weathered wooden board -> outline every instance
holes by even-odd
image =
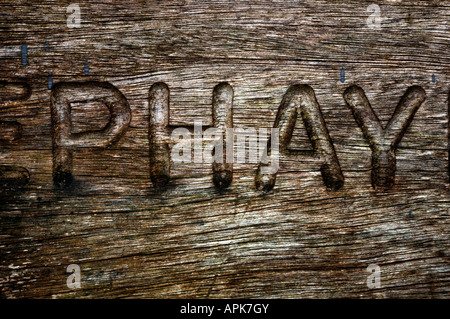
[[[4,127],[0,149],[0,165],[18,165],[30,173],[30,181],[24,188],[0,191],[0,296],[4,298],[141,297],[151,298],[362,297],[441,298],[450,297],[448,136],[450,13],[450,1],[378,1],[382,28],[370,28],[367,20],[373,12],[366,10],[374,1],[105,1],[77,1],[82,13],[80,28],[67,27],[69,1],[1,1],[0,27],[0,81],[28,83],[31,93],[16,83],[9,87],[20,100],[7,98],[7,86],[0,87],[0,121],[15,121],[23,126],[20,139]],[[211,164],[171,164],[171,179],[165,191],[154,187],[150,178],[149,143],[149,89],[156,82],[165,82],[170,90],[170,127],[192,127],[195,119],[211,126],[213,89],[219,83],[228,82],[234,90],[233,119],[235,127],[271,128],[284,95],[292,84],[306,84],[314,89],[345,179],[344,187],[335,191],[325,188],[317,157],[282,155],[276,185],[267,195],[255,189],[256,164],[234,164],[232,185],[221,191],[213,186]],[[75,148],[73,160],[73,185],[65,190],[54,187],[52,175],[52,122],[48,72],[52,72],[52,83],[98,81],[112,83],[128,101],[132,114],[130,126],[111,148]],[[344,98],[344,91],[352,85],[361,86],[383,126],[387,124],[402,96],[413,84],[423,89],[427,95],[398,146],[395,185],[386,191],[371,186],[372,151]],[[110,112],[103,104],[78,102],[72,105],[73,132],[105,128]],[[297,121],[290,149],[311,148],[302,121]],[[66,268],[72,263],[81,267],[81,289],[68,289]],[[381,288],[369,289],[366,284],[369,264],[381,266]],[[24,43],[28,47],[27,66],[22,65],[21,48]],[[345,81],[341,82],[341,69],[345,71]],[[90,73],[84,74],[87,59]]]

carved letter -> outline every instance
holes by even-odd
[[[396,149],[412,120],[416,112],[425,99],[426,95],[425,91],[421,88],[417,86],[410,87],[400,101],[386,127],[383,128],[378,118],[374,112],[362,88],[355,86],[350,86],[344,93],[344,99],[351,110],[356,121],[361,128],[365,138],[369,143],[372,153],[372,167],[371,178],[373,187],[388,189],[394,186],[396,166]]]
[[[169,99],[170,94],[168,86],[164,83],[160,82],[152,85],[149,94],[149,114],[150,174],[152,182],[156,187],[164,188],[170,180],[170,158],[171,152],[169,147],[170,135],[180,135],[187,136],[188,132],[177,129],[175,134],[170,134],[171,127],[169,121],[170,114],[169,107],[170,106]],[[219,158],[227,157],[225,150],[227,142],[222,143],[215,141],[210,147],[216,151],[219,145],[223,145],[223,151],[203,159],[202,134],[202,128],[201,121],[196,121],[194,127],[194,162],[212,161],[213,167],[213,182],[217,188],[226,188],[231,184],[232,178],[232,164],[227,162],[221,161]],[[224,135],[226,130],[233,127],[232,116],[233,91],[231,86],[227,83],[220,83],[214,88],[212,102],[213,127],[217,129],[204,132],[208,135]],[[181,145],[176,144],[174,149],[178,153],[182,145],[183,151],[183,159],[177,154],[175,162],[185,162],[191,155],[185,154],[186,146],[191,145],[190,141]]]
[[[82,83],[59,83],[55,85],[52,91],[51,104],[51,110],[53,133],[53,176],[54,184],[59,187],[65,187],[70,185],[73,179],[72,170],[73,159],[72,152],[74,148],[98,147],[101,148],[109,147],[118,141],[127,129],[131,119],[131,111],[128,103],[126,99],[120,91],[112,85],[106,82],[84,82]],[[76,133],[72,133],[71,112],[71,102],[88,102],[90,101],[99,101],[103,103],[108,107],[110,114],[110,120],[104,129],[100,131],[91,131]]]
[[[0,165],[0,189],[13,189],[25,186],[29,181],[30,175],[27,169],[19,166]],[[20,82],[8,82],[0,81],[0,103],[12,101],[24,100],[28,99],[31,94],[31,89],[28,84]],[[9,144],[22,138],[22,125],[16,121],[0,121],[0,143]]]
[[[335,190],[339,189],[344,185],[344,180],[338,160],[321,112],[313,90],[309,85],[293,85],[288,90],[284,96],[281,103],[274,123],[274,128],[279,128],[279,141],[280,153],[286,153],[287,148],[291,140],[296,121],[298,117],[298,107],[302,119],[306,128],[308,136],[313,148],[315,156],[319,158],[322,163],[320,169],[326,187]],[[259,164],[255,181],[256,188],[264,192],[268,192],[274,187],[276,178],[276,173],[270,174],[263,174],[262,169],[264,164]],[[268,145],[268,153],[271,147]]]

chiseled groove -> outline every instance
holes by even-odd
[[[0,141],[2,142],[6,142],[10,143],[21,139],[23,129],[21,124],[16,121],[0,121]]]
[[[28,99],[31,95],[31,88],[28,83],[24,82],[12,82],[0,81],[0,103],[3,103],[11,101],[15,101],[24,100]]]
[[[30,179],[30,173],[26,168],[18,166],[0,165],[0,189],[5,190],[21,188],[28,184]],[[12,82],[0,81],[0,103],[25,100],[29,98],[31,94],[31,88],[27,82]],[[0,142],[10,143],[22,139],[22,125],[16,121],[0,121]]]
[[[3,189],[14,189],[23,187],[28,183],[30,179],[30,175],[29,171],[25,168],[18,166],[0,165],[0,187]]]
[[[313,90],[310,86],[297,84],[290,87],[285,94],[279,107],[277,115],[273,127],[279,129],[279,141],[280,153],[288,153],[287,148],[291,140],[296,121],[299,117],[298,110],[305,126],[309,139],[312,145],[314,154],[319,158],[322,163],[320,169],[324,183],[328,189],[338,190],[344,185],[344,179],[336,153],[330,137],[318,103]],[[260,164],[257,171],[255,179],[255,185],[257,189],[268,193],[275,185],[277,173],[269,174],[262,174],[261,169],[263,165],[270,165],[268,164]],[[270,142],[268,142],[267,149],[268,155],[270,152]]]
[[[168,86],[164,82],[159,82],[152,85],[149,92],[149,129],[148,133],[149,141],[149,148],[150,176],[153,185],[158,188],[164,188],[168,183],[170,179],[170,152],[168,143],[170,135],[169,128],[169,100],[170,94]]]
[[[222,163],[213,162],[213,182],[217,188],[221,189],[226,188],[231,184],[233,176],[233,164],[226,161],[227,155],[226,153],[227,149],[227,142],[225,137],[226,133],[226,130],[233,127],[233,95],[234,93],[232,87],[228,83],[222,82],[217,85],[213,90],[212,107],[213,126],[219,130],[223,135],[223,150]]]
[[[344,98],[354,117],[361,129],[365,138],[368,142],[372,151],[371,179],[372,185],[375,189],[389,189],[395,184],[396,160],[396,153],[397,147],[413,119],[414,115],[422,104],[426,97],[425,91],[420,86],[413,86],[408,89],[401,99],[387,125],[383,128],[380,121],[376,115],[362,88],[355,85],[346,89],[344,93]]]

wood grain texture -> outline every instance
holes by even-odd
[[[0,192],[0,298],[126,298],[135,297],[158,298],[280,298],[345,298],[449,298],[450,278],[448,142],[450,1],[379,1],[382,20],[381,30],[367,27],[369,1],[186,1],[77,1],[81,9],[81,27],[70,29],[66,25],[68,1],[1,1],[0,44],[0,81],[28,84],[30,88],[16,84],[9,88],[20,98],[8,97],[0,83],[0,121],[21,123],[21,139],[0,143],[0,165],[19,166],[29,171],[29,183],[22,189]],[[233,127],[272,128],[283,96],[291,85],[304,84],[313,88],[346,181],[338,191],[326,190],[320,171],[321,161],[307,152],[302,156],[281,156],[275,189],[264,195],[254,185],[257,164],[233,164],[233,181],[227,189],[214,188],[212,164],[179,164],[170,166],[170,180],[164,191],[154,187],[150,179],[149,142],[149,89],[157,82],[164,82],[170,90],[170,127],[191,127],[196,119],[211,127],[213,88],[225,81],[233,88]],[[73,186],[57,190],[52,183],[52,149],[51,92],[48,88],[48,72],[56,83],[96,81],[112,83],[128,101],[132,115],[130,127],[111,148],[77,148],[73,153]],[[371,149],[344,98],[344,91],[353,84],[361,87],[384,128],[387,124],[400,100],[410,86],[420,86],[427,94],[397,148],[395,184],[388,190],[375,190],[371,184]],[[105,126],[105,111],[95,103],[74,104],[74,127],[100,129]],[[304,124],[297,120],[290,147],[294,150],[312,150]],[[71,290],[66,286],[66,267],[71,264],[81,265],[81,289]],[[366,284],[368,264],[381,266],[381,289],[369,289]],[[21,47],[28,44],[28,66],[22,66]],[[345,83],[340,82],[341,68],[345,70]],[[89,75],[85,75],[86,58],[89,65]]]

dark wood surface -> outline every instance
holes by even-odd
[[[97,1],[77,1],[81,9],[81,28],[67,28],[67,1],[1,1],[0,53],[0,120],[8,124],[0,124],[0,165],[17,166],[26,169],[4,177],[0,198],[0,297],[5,298],[124,298],[135,297],[158,298],[280,298],[343,298],[449,298],[450,278],[448,141],[450,1],[379,1],[382,21],[380,30],[367,27],[369,1]],[[265,195],[255,187],[256,163],[234,164],[232,185],[222,191],[214,186],[212,164],[172,164],[167,189],[154,188],[150,177],[149,134],[149,90],[156,82],[164,82],[170,90],[170,127],[192,127],[194,120],[202,120],[205,126],[212,126],[213,89],[224,81],[233,88],[233,127],[272,128],[283,96],[293,84],[309,85],[314,91],[346,182],[339,190],[328,190],[320,173],[321,159],[302,152],[297,157],[283,152],[274,189]],[[53,185],[51,96],[47,73],[52,72],[52,83],[93,81],[108,82],[124,94],[131,111],[131,122],[117,143],[109,148],[76,148],[73,152],[73,184],[64,190]],[[424,90],[426,97],[400,141],[396,153],[395,185],[385,190],[372,187],[372,150],[344,97],[345,90],[354,85],[361,87],[384,128],[402,97],[412,85]],[[82,101],[72,104],[72,133],[103,129],[108,122],[109,111],[103,104]],[[289,147],[293,150],[312,150],[304,123],[297,119]],[[66,285],[66,267],[77,263],[81,269],[81,289],[71,290]],[[366,283],[370,263],[381,267],[381,288],[369,289]],[[27,66],[22,65],[21,48],[24,43],[28,49]],[[21,124],[20,135],[11,125]],[[341,82],[341,69],[345,71],[345,81]],[[90,74],[85,75],[86,59]]]

